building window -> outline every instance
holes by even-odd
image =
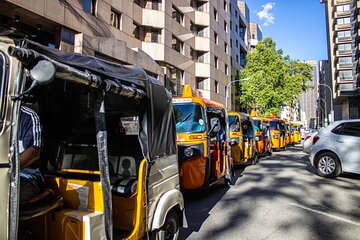
[[[228,1],[224,0],[224,9],[227,13],[228,7],[227,6],[227,2]]]
[[[161,29],[159,29],[151,28],[149,32],[147,32],[145,42],[159,43],[161,38]]]
[[[336,6],[336,10],[337,12],[341,12],[350,11],[350,5],[348,4],[344,5],[342,5]]]
[[[183,25],[183,22],[184,16],[173,4],[172,11],[172,18],[182,25]]]
[[[347,51],[351,50],[351,44],[349,43],[347,44],[339,44],[338,46],[338,50],[341,51]]]
[[[166,77],[165,83],[165,87],[173,94],[175,95],[179,95],[181,91],[182,87],[183,76],[184,72],[179,69],[172,66],[167,66],[167,70],[169,74]]]
[[[232,21],[230,21],[230,30],[232,30]]]
[[[236,57],[236,61],[238,64],[239,60],[239,55],[237,53]]]
[[[340,39],[343,38],[351,37],[351,31],[347,30],[349,31],[340,31],[338,32],[338,36]]]
[[[233,44],[232,43],[232,39],[230,39],[230,45],[231,49]]]
[[[205,89],[205,82],[206,78],[198,77],[196,77],[196,89]]]
[[[340,57],[338,58],[339,64],[347,64],[352,63],[352,57]]]
[[[215,80],[214,87],[216,93],[219,93],[219,82]]]
[[[224,31],[227,32],[229,31],[226,29],[228,29],[227,24],[227,23],[224,19]]]
[[[214,34],[215,44],[218,45],[218,35],[215,31]]]
[[[238,33],[238,25],[236,25],[235,32]]]
[[[238,16],[238,13],[236,9],[235,11],[235,18],[239,17]]]
[[[214,65],[217,70],[219,66],[219,62],[217,61],[219,61],[217,56],[215,56],[214,59]]]
[[[121,27],[121,13],[116,12],[115,10],[111,9],[111,20],[110,22],[111,26],[112,26],[120,30],[121,29],[120,25]]]
[[[67,28],[62,27],[61,30],[61,35],[60,37],[61,41],[67,43],[71,45],[74,45],[75,37],[75,32]]]
[[[216,9],[214,7],[214,17],[217,22],[218,20],[218,13]]]
[[[134,27],[133,33],[134,37],[140,40],[140,26],[138,24],[134,23],[133,24],[133,29]]]
[[[225,53],[229,54],[227,53],[229,53],[228,49],[228,45],[225,41],[224,44]]]
[[[236,48],[238,48],[238,43],[239,43],[237,39],[236,40]]]
[[[339,25],[346,24],[350,24],[350,17],[346,17],[348,18],[341,18],[337,19],[337,24]]]
[[[95,16],[96,8],[96,0],[84,0],[82,1],[83,3],[83,11],[87,13]]]
[[[339,75],[340,81],[343,80],[352,80],[353,76],[353,74],[352,70],[347,70],[345,71],[339,71]]]
[[[225,74],[228,75],[229,75],[229,71],[228,66],[229,65],[225,64]]]
[[[182,42],[173,35],[172,38],[172,49],[173,49],[180,53],[183,53],[183,42]]]
[[[142,5],[142,0],[134,0],[134,3],[140,6],[140,7],[144,7]]]

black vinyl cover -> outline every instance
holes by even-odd
[[[141,68],[129,65],[126,66],[102,60],[96,57],[75,53],[66,53],[59,50],[46,47],[30,40],[26,39],[18,43],[22,48],[35,51],[35,52],[61,63],[83,71],[88,71],[99,76],[104,79],[118,81],[125,85],[132,86],[144,90],[146,97],[140,101],[139,123],[140,125],[139,139],[142,147],[143,154],[148,160],[152,161],[160,157],[168,155],[172,155],[177,153],[176,142],[176,136],[175,119],[173,110],[171,93],[166,89],[160,81],[147,75],[145,71]],[[106,110],[106,102],[105,104],[105,112]]]

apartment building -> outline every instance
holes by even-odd
[[[250,44],[249,49],[250,51],[256,48],[257,43],[263,39],[262,36],[262,32],[261,28],[258,24],[254,22],[250,22],[249,24],[250,38]]]
[[[358,14],[360,7],[360,2],[356,0],[320,0],[325,6],[327,26],[328,52],[328,57],[330,68],[331,82],[331,86],[333,94],[334,106],[335,114],[336,118],[345,119],[360,118],[359,77],[359,68],[358,47],[359,31],[358,29],[360,21]]]
[[[246,55],[250,40],[250,36],[248,24],[250,20],[249,9],[244,1],[236,0],[129,0],[116,1],[94,0],[41,1],[37,0],[20,1],[14,0],[4,0],[0,9],[0,31],[11,29],[26,36],[31,39],[45,45],[69,52],[75,52],[87,54],[123,64],[132,64],[141,67],[151,75],[161,80],[174,95],[181,94],[183,84],[190,84],[200,90],[205,97],[225,104],[226,84],[235,79],[246,64]],[[230,90],[232,101],[229,100],[229,108],[233,108],[235,104],[235,88],[231,83]]]
[[[300,120],[304,123],[306,127],[313,128],[318,128],[319,126],[319,121],[317,111],[319,111],[320,105],[317,104],[318,98],[318,85],[319,81],[318,76],[318,66],[316,61],[306,61],[304,62],[312,66],[312,81],[308,82],[314,87],[310,89],[308,89],[300,95],[299,107],[300,113]]]

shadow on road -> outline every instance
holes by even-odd
[[[353,221],[360,222],[360,193],[359,175],[345,174],[336,179],[326,179],[317,175],[315,168],[311,166],[307,155],[302,153],[302,147],[298,145],[287,149],[288,150],[276,152],[270,157],[261,158],[260,163],[254,166],[247,167],[243,172],[238,173],[236,185],[231,187],[239,189],[229,192],[230,188],[217,184],[205,192],[185,197],[186,214],[189,228],[180,230],[180,239],[186,239],[194,232],[198,232],[205,221],[209,218],[210,212],[221,199],[221,211],[227,212],[226,219],[219,219],[210,230],[201,235],[201,239],[222,239],[225,233],[236,227],[237,229],[246,228],[248,223],[255,218],[254,214],[257,201],[270,201],[278,199],[285,199],[287,203],[293,203],[302,206],[307,206],[313,209],[329,213],[338,216],[344,216]],[[336,239],[346,239],[343,233],[346,229],[344,224],[337,224],[321,215],[303,211],[299,213],[302,218],[285,220],[277,227],[286,231],[294,230],[300,224],[304,224],[312,234],[313,238],[321,240]],[[351,208],[343,208],[339,201],[339,197],[334,189],[348,189],[348,201],[358,205]],[[294,207],[294,211],[301,211]],[[312,196],[317,197],[315,202]],[[295,177],[291,172],[297,173]],[[319,188],[323,191],[315,191]]]

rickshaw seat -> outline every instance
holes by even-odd
[[[20,202],[20,221],[24,221],[30,219],[43,215],[44,215],[62,206],[63,204],[63,198],[55,195],[54,191],[48,188],[45,188],[43,192],[40,194],[24,202]]]
[[[135,178],[127,178],[125,179],[120,179],[111,184],[112,186],[112,193],[117,196],[124,197],[129,197],[131,196],[135,193],[137,185],[137,179]]]

